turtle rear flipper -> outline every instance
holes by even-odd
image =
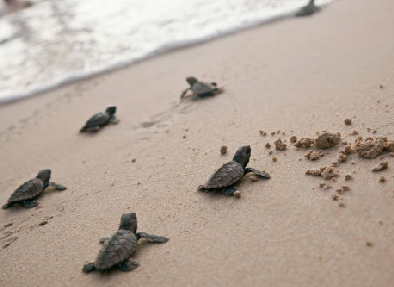
[[[83,272],[87,273],[92,271],[96,268],[94,268],[94,263],[87,263],[89,264],[85,264],[83,268]]]
[[[232,195],[238,190],[234,187],[226,187],[219,190],[221,191],[221,192],[228,195]]]
[[[135,261],[125,261],[119,264],[119,266],[120,270],[126,272],[127,272],[131,271],[135,269],[140,265]]]
[[[6,203],[6,204],[2,206],[2,209],[6,209],[13,206],[14,202],[10,202]]]
[[[164,243],[168,241],[170,239],[162,236],[159,236],[153,235],[143,232],[138,232],[137,234],[136,232],[137,239],[144,238],[145,238],[151,243]]]
[[[260,177],[266,178],[270,178],[271,176],[269,174],[259,170],[252,168],[245,168],[245,175],[250,172],[252,172],[256,175]]]
[[[191,96],[191,101],[198,101],[201,97],[201,95],[195,94],[193,93]]]
[[[110,238],[101,238],[100,240],[99,238],[99,243],[102,244],[104,244],[110,240]]]
[[[38,202],[34,201],[23,201],[24,208],[25,207],[30,208],[38,206]]]

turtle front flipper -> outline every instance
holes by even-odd
[[[113,125],[117,125],[119,121],[115,115],[112,115],[110,120],[109,123],[109,124]]]
[[[65,190],[68,188],[66,187],[61,185],[54,182],[49,182],[49,186],[55,188],[57,190],[61,190],[59,191]]]
[[[83,126],[80,130],[81,134],[83,132],[95,132],[99,131],[100,127],[99,126],[95,126],[91,127]]]
[[[144,238],[145,238],[151,243],[164,243],[168,241],[170,239],[162,236],[159,236],[153,235],[143,232],[138,232],[137,234],[136,232],[137,239]]]
[[[120,270],[126,272],[131,271],[137,268],[140,265],[137,262],[133,261],[125,261],[119,264],[119,266]]]
[[[188,88],[184,90],[181,95],[180,97],[182,100],[190,89],[191,91],[191,88]]]
[[[34,201],[23,201],[24,208],[25,207],[29,208],[36,207],[38,204],[38,202]]]
[[[96,268],[94,268],[94,263],[87,263],[89,264],[85,264],[82,270],[83,270],[83,272],[87,273],[92,271]]]
[[[244,174],[246,175],[247,173],[252,172],[256,175],[260,177],[266,178],[270,178],[271,176],[269,174],[259,170],[252,168],[245,168]]]

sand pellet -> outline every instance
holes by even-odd
[[[309,159],[310,160],[314,161],[320,158],[321,157],[325,156],[324,155],[322,151],[316,151],[310,150],[303,156]]]
[[[381,162],[372,169],[372,171],[380,171],[388,168],[388,161],[383,161]]]
[[[340,163],[346,162],[347,158],[347,157],[344,153],[340,153],[337,161]]]
[[[325,149],[338,144],[340,143],[340,134],[339,132],[335,133],[327,132],[328,131],[324,131],[319,134],[319,135],[314,141],[314,146],[319,149]]]
[[[339,201],[341,198],[338,194],[334,193],[336,194],[332,194],[332,197],[333,201]]]
[[[277,150],[281,151],[285,150],[287,145],[285,143],[284,144],[280,138],[278,139],[274,142],[274,143]]]
[[[259,133],[264,136],[267,135],[267,132],[260,130]]]
[[[300,147],[307,148],[313,145],[314,141],[313,139],[309,138],[301,138],[300,140],[295,143],[296,148],[297,147]]]

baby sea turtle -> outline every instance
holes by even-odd
[[[51,174],[51,170],[41,170],[35,178],[23,184],[17,189],[14,192],[8,200],[7,204],[6,204],[1,208],[5,209],[11,207],[15,204],[22,204],[26,207],[34,207],[38,205],[38,202],[32,200],[41,194],[47,186],[51,186],[58,190],[64,190],[67,188],[59,184],[53,182],[49,182]]]
[[[109,238],[103,238],[98,241],[103,244],[103,246],[98,255],[97,259],[93,262],[84,265],[83,270],[86,273],[96,269],[100,271],[108,270],[117,266],[123,271],[131,271],[138,267],[138,262],[128,260],[137,248],[137,241],[141,238],[146,238],[151,243],[164,243],[168,241],[168,238],[161,236],[151,235],[144,232],[137,232],[137,224],[136,213],[123,213],[118,231]]]
[[[310,0],[307,6],[302,7],[296,14],[297,17],[304,16],[312,15],[313,14],[320,11],[321,9],[321,8],[314,5],[314,0]]]
[[[248,144],[247,146],[241,146],[236,152],[233,158],[233,160],[225,164],[212,175],[209,180],[205,184],[198,187],[199,190],[203,190],[208,192],[213,191],[220,191],[226,194],[233,195],[236,190],[236,188],[232,186],[238,181],[245,175],[250,172],[254,173],[258,176],[265,178],[270,178],[270,175],[264,172],[251,168],[246,168],[250,158],[251,154],[251,148]]]
[[[115,124],[119,123],[115,115],[117,107],[107,107],[105,111],[106,112],[102,112],[94,114],[90,119],[86,121],[86,125],[81,128],[79,132],[96,132],[102,127],[108,124]]]
[[[221,92],[223,90],[217,87],[217,83],[213,82],[210,83],[206,82],[199,82],[195,77],[191,76],[186,78],[186,81],[190,84],[190,88],[185,89],[179,98],[183,99],[188,91],[189,90],[191,90],[193,94],[192,97],[192,101],[195,101],[201,98],[208,96],[212,96]]]

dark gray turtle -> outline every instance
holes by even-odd
[[[138,267],[138,262],[128,260],[137,248],[137,241],[141,238],[146,238],[151,243],[164,243],[168,241],[168,238],[160,236],[152,235],[142,232],[137,232],[137,224],[136,213],[123,213],[118,231],[109,238],[103,238],[98,241],[103,244],[104,244],[97,258],[94,262],[90,263],[84,265],[83,270],[86,273],[96,269],[100,271],[108,270],[114,267],[118,267],[123,271],[131,271]]]
[[[183,99],[188,91],[189,90],[191,90],[193,94],[192,96],[192,100],[195,101],[206,96],[212,96],[223,91],[219,88],[218,88],[216,83],[214,82],[209,83],[207,82],[200,82],[194,77],[191,76],[186,78],[186,81],[190,84],[190,88],[185,89],[179,98]]]
[[[296,16],[306,16],[311,15],[315,13],[320,11],[322,9],[319,7],[315,6],[314,1],[315,0],[310,0],[307,6],[302,7],[296,14]]]
[[[102,127],[109,124],[115,124],[119,123],[115,115],[116,111],[116,107],[107,107],[105,111],[106,112],[102,112],[94,114],[90,119],[86,121],[86,125],[81,128],[79,132],[95,132],[99,130],[101,126]]]
[[[51,170],[41,170],[34,179],[24,183],[17,189],[14,192],[8,200],[7,204],[6,204],[1,208],[5,209],[11,207],[15,204],[22,204],[26,207],[34,207],[38,205],[38,202],[31,200],[37,197],[43,192],[46,187],[51,186],[58,190],[64,190],[67,188],[54,182],[49,182],[51,174]]]
[[[226,194],[233,195],[236,190],[236,188],[232,186],[241,179],[245,175],[250,172],[254,172],[257,176],[265,178],[270,178],[270,175],[264,172],[251,168],[246,168],[250,158],[251,154],[251,148],[248,144],[247,146],[241,146],[236,152],[233,158],[233,160],[225,164],[212,175],[209,180],[205,184],[198,187],[199,190],[203,190],[208,192],[213,191],[218,191],[222,192]]]

